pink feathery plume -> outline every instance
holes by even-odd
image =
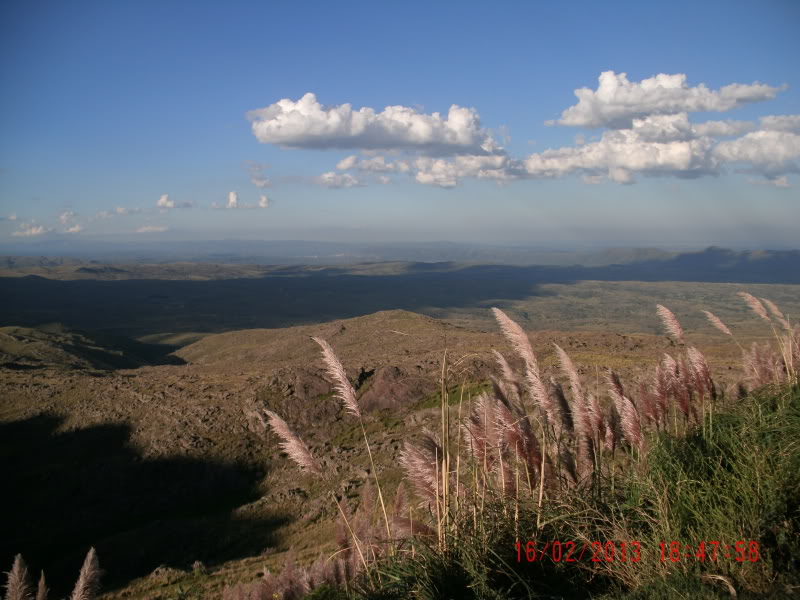
[[[633,402],[624,394],[624,390],[618,376],[615,372],[610,371],[608,377],[609,388],[616,410],[620,417],[620,425],[625,436],[632,445],[641,448],[642,444],[641,425],[640,417]]]
[[[679,322],[673,313],[663,305],[657,303],[657,312],[667,332],[671,335],[678,341],[682,343],[684,342],[684,332]]]
[[[780,310],[775,303],[765,298],[760,298],[761,302],[765,304],[769,310],[776,318],[783,328],[788,331],[791,331],[791,327],[789,323],[784,314]]]
[[[95,549],[90,548],[80,572],[79,578],[69,600],[94,600],[97,596],[99,588],[99,581],[101,573]]]
[[[556,344],[554,344],[558,355],[561,368],[564,373],[569,379],[574,398],[582,400],[585,398],[577,369],[569,356],[561,347]]]
[[[604,422],[603,413],[599,400],[595,395],[590,392],[587,397],[588,411],[591,419],[592,429],[595,436],[600,440]]]
[[[615,405],[620,416],[620,421],[621,427],[626,438],[630,441],[632,445],[641,448],[642,444],[641,428],[639,415],[632,401],[625,396],[619,396],[612,391],[612,398],[614,399]]]
[[[269,423],[276,435],[281,439],[280,446],[283,451],[302,469],[306,469],[317,474],[321,474],[321,469],[304,442],[295,434],[290,429],[284,420],[275,413],[271,411],[265,410],[269,418]]]
[[[27,566],[21,555],[17,553],[11,571],[7,573],[6,600],[31,600],[32,596],[32,590],[29,579]]]
[[[497,308],[491,308],[503,334],[526,364],[526,380],[536,403],[540,406],[553,426],[559,422],[555,407],[541,379],[538,362],[534,354],[529,340],[526,334],[519,325],[509,318],[504,312]]]
[[[328,375],[334,380],[336,394],[342,402],[346,410],[355,416],[360,417],[361,415],[359,407],[357,403],[354,390],[348,379],[344,368],[327,341],[318,337],[311,337],[322,348],[323,360],[326,366]]]
[[[653,378],[653,384],[657,413],[657,422],[663,423],[668,414],[669,396],[672,385],[672,378],[674,378],[674,372],[671,373],[668,368],[664,366],[662,362],[656,366]]]
[[[740,296],[751,309],[754,312],[760,317],[765,320],[769,322],[770,320],[769,316],[766,310],[761,302],[757,298],[746,292],[738,292],[737,295]]]
[[[492,352],[500,368],[503,380],[507,383],[512,384],[516,382],[516,378],[512,370],[504,356],[499,352],[493,348]]]
[[[713,386],[710,370],[704,355],[699,350],[694,347],[690,346],[687,351],[689,362],[695,374],[696,383],[699,389],[697,391],[702,394],[711,393]]]
[[[49,590],[46,583],[44,572],[42,570],[40,577],[37,588],[36,596],[36,600],[48,600]]]
[[[527,335],[521,327],[498,308],[492,308],[492,311],[500,327],[503,334],[510,343],[514,349],[525,362],[527,367],[531,367],[538,372],[538,364]]]
[[[417,443],[412,443],[406,440],[399,461],[405,472],[407,477],[418,496],[423,499],[422,505],[425,505],[425,499],[430,503],[437,501],[441,475],[443,451],[437,440],[431,434],[427,433],[421,437]]]
[[[703,312],[706,316],[709,322],[717,329],[723,333],[732,337],[732,333],[728,327],[714,314],[707,310],[703,310]]]

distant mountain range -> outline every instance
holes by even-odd
[[[605,280],[739,282],[764,283],[800,283],[800,250],[770,250],[738,251],[716,247],[695,252],[679,253],[647,248],[610,249],[594,252],[541,251],[532,249],[453,246],[390,247],[364,248],[364,254],[290,256],[291,242],[283,247],[285,254],[272,261],[239,255],[227,257],[209,254],[175,262],[149,261],[144,257],[130,258],[128,262],[105,256],[102,261],[70,256],[0,256],[0,277],[34,275],[54,279],[118,279],[199,280],[228,279],[287,275],[285,265],[317,266],[326,262],[349,265],[363,274],[386,274],[386,267],[364,266],[376,263],[394,263],[391,273],[449,272],[483,264],[493,272],[504,266],[525,267],[552,267],[538,272],[555,282],[566,280]],[[291,270],[291,275],[319,273],[319,268]],[[335,249],[331,244],[327,251]]]
[[[146,244],[129,242],[116,243],[83,241],[68,243],[62,239],[18,245],[0,244],[0,255],[57,257],[64,262],[102,258],[103,262],[125,262],[129,263],[152,262],[160,263],[181,261],[232,264],[344,264],[369,261],[447,262],[534,265],[575,265],[594,266],[673,257],[677,253],[653,248],[558,249],[527,246],[440,242],[410,243],[354,243],[342,242],[233,240],[150,242]]]

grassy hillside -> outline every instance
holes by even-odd
[[[422,542],[415,556],[388,557],[376,565],[371,582],[362,576],[362,592],[357,598],[601,598],[611,600],[690,598],[796,598],[800,591],[800,444],[800,387],[767,389],[720,410],[713,431],[680,436],[665,431],[649,439],[649,454],[630,471],[619,473],[613,488],[589,495],[571,490],[559,495],[558,502],[530,503],[502,499],[483,511],[496,516],[476,531],[469,514],[455,513],[461,529],[454,526],[447,550]]]
[[[280,438],[264,426],[264,409],[280,415],[300,434],[324,470],[347,515],[367,504],[376,471],[390,501],[405,472],[401,465],[407,442],[441,426],[442,406],[447,406],[454,426],[471,412],[499,372],[493,350],[507,354],[512,372],[524,373],[528,364],[522,355],[508,352],[508,340],[497,330],[483,331],[399,309],[313,325],[196,335],[156,334],[150,341],[190,343],[175,350],[169,365],[150,360],[99,369],[96,362],[74,363],[82,348],[126,358],[137,356],[131,342],[103,335],[95,338],[58,328],[9,330],[6,366],[0,366],[0,462],[14,515],[0,541],[0,559],[10,566],[16,552],[23,552],[33,569],[45,568],[57,593],[65,595],[90,544],[96,547],[105,571],[104,586],[111,596],[148,598],[216,597],[228,586],[255,580],[264,569],[281,570],[289,555],[302,566],[337,552],[341,543],[339,511],[318,476],[297,472],[279,447]],[[702,348],[714,377],[719,410],[714,413],[717,435],[732,421],[791,406],[739,397],[735,383],[747,375],[752,385],[775,374],[775,361],[762,351],[754,359],[766,374],[741,372],[741,354],[734,341],[708,325],[679,339],[661,334],[534,330],[525,334],[537,359],[540,378],[550,395],[571,385],[554,343],[571,355],[584,390],[598,397],[611,425],[620,416],[603,367],[613,367],[636,404],[648,397],[655,366],[666,352],[680,360],[691,344]],[[616,437],[588,497],[603,497],[602,507],[580,505],[586,488],[567,486],[572,496],[538,491],[531,473],[536,510],[525,515],[498,496],[482,504],[492,523],[563,520],[558,510],[590,511],[611,508],[581,530],[553,530],[551,535],[616,535],[623,518],[641,518],[643,528],[653,516],[629,513],[643,497],[645,484],[664,490],[672,484],[666,478],[656,486],[652,465],[630,450],[618,423],[609,429]],[[720,440],[706,436],[706,403],[682,415],[674,404],[668,422],[647,433],[649,457],[663,444],[723,444],[735,439],[748,440],[752,421]],[[329,341],[341,361],[362,412],[363,430],[336,398],[335,379],[326,369],[312,335]],[[631,572],[593,574],[602,593],[638,593],[649,585],[661,585],[658,573],[646,573],[640,566]],[[759,490],[768,490],[768,479],[793,463],[794,445],[784,446],[778,431],[775,438],[757,433],[752,443],[778,449],[778,462],[740,467],[757,469]],[[743,344],[753,332],[762,340],[770,330],[758,317],[732,308],[742,300],[729,296],[716,300],[730,312],[722,314]],[[695,478],[686,470],[704,464],[688,449],[686,466],[663,464],[664,477]],[[668,303],[687,326],[697,300],[686,297],[683,304]],[[762,575],[741,581],[725,573],[739,590],[766,589]],[[764,510],[778,520],[782,509],[759,498],[753,510]],[[453,564],[434,551],[427,571]],[[563,585],[585,585],[583,571],[570,572]],[[416,528],[436,526],[430,514],[416,513]],[[697,514],[686,499],[682,516],[668,517],[670,522]],[[699,379],[684,365],[681,378],[697,387]],[[783,412],[768,422],[792,424],[792,412]],[[787,530],[775,520],[774,536],[795,535]],[[740,466],[722,461],[725,470],[737,473]],[[728,320],[727,314],[738,315],[746,328]],[[491,471],[509,483],[512,472]],[[440,381],[446,350],[447,382]],[[554,466],[564,460],[560,450],[553,455]],[[775,300],[776,286],[764,286]],[[458,527],[466,533],[471,516]],[[368,435],[373,459],[363,444]],[[455,513],[448,527],[464,518]],[[711,498],[710,488],[695,495]],[[774,486],[792,485],[790,477]],[[625,311],[625,299],[614,310]],[[679,529],[674,535],[695,535]],[[422,560],[424,543],[416,548]]]

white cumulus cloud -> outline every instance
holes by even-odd
[[[312,93],[307,93],[300,100],[283,99],[266,107],[248,112],[247,116],[252,123],[253,134],[260,142],[293,148],[328,149],[410,149],[436,154],[458,154],[463,153],[482,154],[498,152],[499,148],[487,130],[481,127],[479,114],[473,109],[452,105],[445,117],[438,113],[424,114],[406,106],[389,106],[379,113],[367,106],[354,110],[349,103],[325,108]]]
[[[751,103],[773,99],[782,88],[759,83],[745,84],[734,83],[713,91],[701,83],[693,87],[688,85],[686,74],[659,74],[638,82],[629,81],[626,74],[607,70],[599,76],[597,89],[581,88],[574,91],[579,103],[564,110],[557,124],[593,128],[599,127],[630,128],[633,119],[654,115],[674,114],[685,112],[724,112]]]
[[[270,204],[270,200],[267,196],[262,194],[259,199],[259,203],[258,204],[259,208],[268,208]]]
[[[316,183],[325,187],[332,188],[349,188],[361,185],[360,180],[348,173],[337,173],[333,171],[324,173],[315,179]]]
[[[772,178],[776,176],[790,172],[800,172],[800,135],[785,131],[761,130],[746,134],[738,139],[720,142],[715,149],[715,155],[724,161],[731,162],[746,163],[753,170]]]
[[[403,173],[408,173],[411,169],[409,162],[405,160],[396,160],[392,162],[388,162],[384,156],[373,156],[368,158],[360,159],[357,156],[353,155],[342,160],[337,164],[336,168],[340,170],[347,170],[354,169],[362,171],[380,173],[394,172]]]
[[[80,224],[75,224],[70,227],[64,230],[64,233],[70,233],[70,234],[82,232],[83,228]]]
[[[238,208],[238,195],[235,191],[231,191],[228,195],[228,199],[227,201],[226,208],[230,209],[234,209]]]
[[[643,142],[660,142],[687,141],[696,136],[685,112],[671,115],[653,115],[643,118],[636,118],[632,120],[632,129],[637,139]]]
[[[168,227],[164,226],[148,225],[149,226],[144,226],[137,229],[135,233],[156,233],[168,231]]]
[[[703,123],[692,125],[696,135],[714,137],[725,137],[741,135],[755,129],[757,124],[748,121],[726,120],[721,121],[707,121]]]
[[[761,128],[765,130],[780,131],[784,131],[796,133],[800,133],[800,115],[778,115],[774,116],[766,116],[760,118]]]
[[[416,181],[423,184],[447,188],[451,188],[458,184],[460,178],[469,177],[492,179],[499,181],[504,181],[516,178],[521,168],[519,161],[514,161],[505,156],[458,156],[450,160],[441,158],[421,157],[413,161],[413,166],[416,170],[415,177]]]
[[[358,158],[356,155],[350,155],[337,163],[336,168],[339,170],[348,170],[353,168],[357,164]]]
[[[158,208],[169,209],[175,207],[175,202],[170,199],[168,194],[163,194],[158,200],[156,205]]]
[[[336,168],[313,179],[315,183],[332,188],[349,188],[371,182],[390,183],[389,174],[406,174],[421,184],[453,189],[464,178],[492,179],[501,184],[518,179],[555,178],[576,175],[589,185],[609,180],[621,184],[633,184],[639,177],[668,176],[684,178],[719,175],[728,169],[764,177],[764,185],[789,186],[787,174],[800,172],[800,115],[776,115],[761,117],[758,121],[712,120],[693,124],[689,114],[697,112],[726,112],[751,103],[772,100],[783,88],[755,82],[750,84],[735,83],[711,90],[705,84],[689,85],[686,74],[661,74],[638,81],[629,81],[626,74],[609,71],[600,74],[597,89],[576,89],[578,103],[564,110],[557,124],[604,129],[591,137],[578,134],[573,145],[536,152],[522,158],[510,157],[481,125],[477,111],[453,105],[446,117],[437,113],[426,114],[404,106],[389,106],[380,113],[368,107],[353,109],[349,103],[325,108],[312,93],[296,101],[285,99],[248,114],[258,140],[292,148],[361,150],[338,161]]]
[[[605,174],[608,178],[619,183],[632,183],[635,174],[693,176],[715,173],[719,170],[719,161],[712,153],[713,141],[706,137],[682,139],[682,128],[658,127],[664,123],[658,120],[652,127],[644,125],[638,128],[606,131],[600,140],[580,146],[548,150],[530,155],[524,162],[525,170],[530,177],[557,177],[577,172],[587,175]]]

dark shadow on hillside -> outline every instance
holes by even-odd
[[[668,260],[649,260],[630,264],[599,267],[506,266],[500,265],[459,266],[453,263],[412,263],[396,274],[360,275],[342,266],[310,270],[291,266],[261,278],[202,281],[173,280],[57,281],[32,276],[0,279],[0,324],[31,325],[59,320],[68,326],[137,336],[151,333],[196,331],[217,332],[251,328],[269,328],[353,317],[395,308],[422,313],[431,308],[489,307],[493,303],[545,294],[541,286],[550,283],[571,284],[583,280],[656,282],[661,281],[799,284],[800,280],[800,252],[757,254],[710,248],[703,252],[680,255]]]
[[[48,323],[35,327],[14,327],[6,331],[0,343],[0,355],[5,366],[18,369],[46,367],[79,368],[89,368],[101,370],[130,369],[154,365],[178,365],[185,364],[184,360],[172,354],[179,347],[163,344],[145,343],[126,337],[105,332],[94,333],[82,330],[73,330],[61,323]]]
[[[183,365],[187,362],[171,353],[180,348],[180,346],[165,344],[158,344],[142,342],[125,336],[110,333],[81,331],[79,332],[93,339],[105,347],[121,353],[123,358],[116,363],[107,357],[103,357],[106,362],[111,364],[112,368],[136,368],[141,366],[162,365]]]
[[[161,564],[186,568],[196,559],[208,564],[253,555],[274,544],[273,531],[286,520],[279,516],[262,519],[234,517],[231,510],[259,497],[257,486],[263,474],[251,467],[182,457],[151,459],[142,457],[130,444],[130,427],[119,424],[99,425],[57,434],[63,418],[52,415],[41,415],[21,421],[0,424],[0,479],[3,483],[4,510],[0,540],[0,569],[9,569],[17,552],[22,554],[35,574],[43,568],[57,597],[64,596],[77,577],[84,556],[90,546],[96,547],[104,572],[103,585],[105,591],[148,573]]]

